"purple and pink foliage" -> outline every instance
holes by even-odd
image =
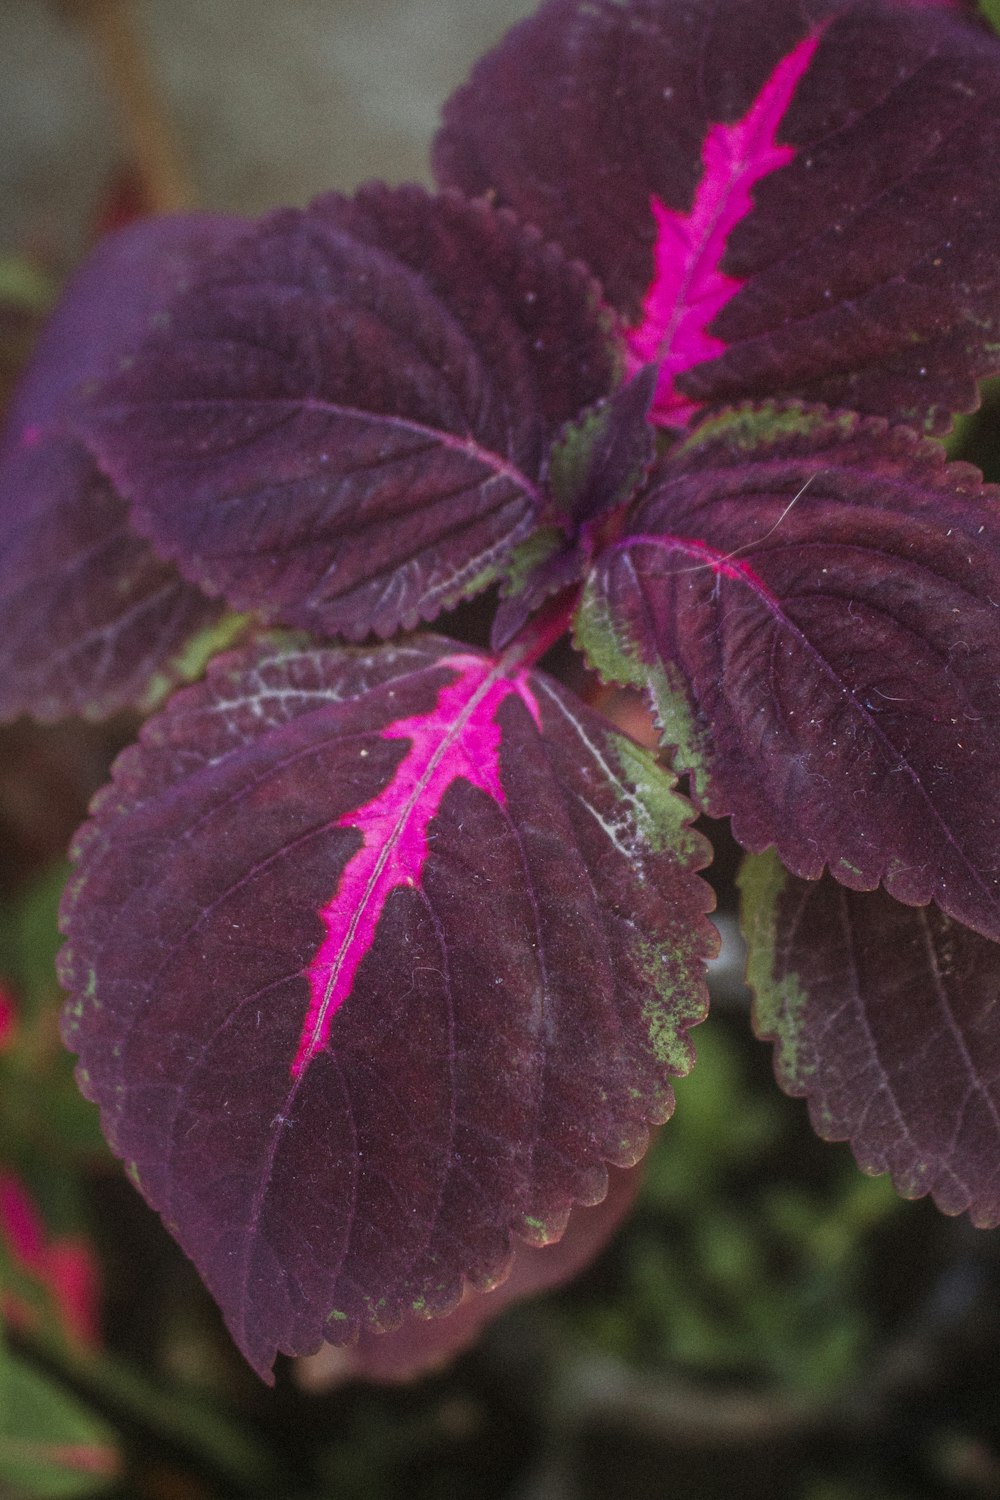
[[[217,661],[204,685],[180,693],[124,756],[76,846],[62,979],[82,1003],[66,1013],[66,1040],[80,1054],[85,1092],[101,1103],[108,1138],[199,1266],[247,1357],[264,1373],[278,1350],[311,1350],[326,1335],[397,1325],[408,1307],[429,1316],[457,1305],[465,1281],[488,1289],[509,1267],[512,1229],[539,1244],[562,1233],[572,1202],[597,1202],[606,1191],[607,1162],[631,1166],[673,1106],[668,1078],[690,1062],[686,1031],[706,1010],[702,960],[715,950],[708,888],[694,873],[708,852],[656,764],[550,678],[429,636],[368,651],[275,645]],[[100,976],[100,998],[87,999],[88,975]]]
[[[374,185],[246,223],[188,218],[136,226],[101,247],[70,290],[12,414],[0,475],[4,713],[108,712],[182,680],[233,610],[250,611],[256,632],[148,721],[78,835],[64,909],[65,1036],[114,1150],[201,1271],[245,1356],[266,1379],[276,1356],[358,1341],[354,1369],[396,1379],[457,1348],[511,1296],[567,1274],[618,1222],[652,1128],[666,1120],[706,1002],[704,961],[715,949],[696,811],[727,817],[747,851],[745,910],[759,1033],[777,1041],[776,1071],[827,1137],[851,1139],[861,1164],[984,1225],[1000,1223],[996,998],[1000,926],[1000,517],[997,492],[935,442],[1000,365],[1000,44],[968,6],[884,0],[553,0],[504,38],[447,105],[433,157],[442,192]],[[568,634],[603,680],[641,689],[655,712],[667,769],[538,664]],[[495,585],[492,649],[411,631]]]
[[[995,258],[998,206],[992,183],[1000,134],[997,42],[981,25],[936,8],[900,3],[774,0],[763,14],[751,0],[726,0],[721,4],[552,0],[486,57],[447,106],[434,157],[441,184],[506,203],[593,268],[629,329],[631,346],[647,349],[657,336],[671,377],[669,399],[694,405],[789,395],[947,431],[951,414],[976,405],[975,380],[1000,369]],[[715,320],[703,329],[698,298],[710,296]],[[661,294],[670,285],[680,298],[672,315]]]

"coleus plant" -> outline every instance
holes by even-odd
[[[705,1013],[704,961],[715,950],[697,811],[729,818],[748,855],[741,877],[759,1034],[776,1041],[778,1076],[830,1138],[849,1138],[864,1167],[983,1226],[1000,1223],[1000,504],[980,474],[948,462],[939,440],[1000,365],[1000,44],[970,6],[909,0],[554,0],[515,28],[448,104],[433,154],[440,189],[365,187],[257,222],[183,215],[119,231],[92,256],[70,287],[15,401],[1,461],[0,621],[5,655],[0,708],[50,717],[155,709],[74,844],[61,971],[80,1083],[122,1158],[219,1301],[238,1346],[266,1379],[276,1354],[414,1329],[508,1275],[516,1247],[558,1240],[575,1205],[600,1204],[615,1169],[633,1165],[673,1104],[670,1081],[692,1061],[689,1030]],[[566,635],[600,677],[647,694],[663,740],[657,761],[541,665]],[[495,586],[489,649],[422,628],[456,605]],[[589,1253],[624,1211],[629,1190],[617,1182],[606,1209],[574,1214]]]

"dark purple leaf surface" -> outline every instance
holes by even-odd
[[[701,959],[714,948],[708,888],[691,872],[705,862],[705,843],[686,826],[690,811],[651,758],[548,678],[434,637],[367,652],[268,646],[216,661],[205,684],[178,694],[120,762],[79,841],[65,911],[66,1042],[80,1054],[80,1084],[99,1103],[107,1137],[203,1274],[248,1360],[265,1375],[278,1350],[296,1353],[455,1307],[466,1281],[482,1291],[508,1270],[512,1234],[538,1244],[560,1236],[572,1202],[597,1202],[606,1187],[606,1163],[633,1164],[673,1105],[669,1077],[690,1066],[687,1030],[705,1011]]]
[[[655,413],[662,422],[683,423],[701,403],[785,393],[947,429],[950,413],[976,405],[975,377],[1000,369],[1000,273],[994,249],[1000,232],[1000,41],[957,8],[877,0],[772,0],[765,8],[749,0],[591,0],[552,0],[483,59],[448,105],[434,155],[439,181],[470,194],[491,193],[594,268],[629,325],[633,360],[664,360]]]
[[[578,618],[578,638],[603,676],[647,688],[679,769],[691,770],[696,799],[714,817],[733,813],[733,833],[753,852],[773,844],[794,874],[815,879],[825,868],[854,890],[884,885],[898,900],[920,906],[935,898],[951,915],[990,936],[1000,936],[1000,504],[969,465],[946,466],[939,445],[879,421],[813,408],[747,408],[709,420],[674,452],[628,525],[631,532],[596,563]]]
[[[148,702],[185,675],[185,659],[194,665],[225,611],[187,583],[129,528],[126,507],[69,427],[80,385],[100,379],[141,341],[169,298],[184,289],[197,263],[236,237],[244,227],[240,220],[192,215],[139,223],[106,240],[78,272],[42,336],[13,402],[0,454],[0,612],[0,716],[11,719],[24,711],[44,720],[75,712],[101,717],[125,705]]]
[[[982,1228],[1000,1225],[1000,1031],[996,1020],[1000,987],[1000,946],[945,917],[935,905],[917,909],[902,906],[882,892],[853,893],[826,877],[813,883],[797,880],[770,854],[748,859],[741,877],[749,953],[748,976],[755,993],[755,1026],[760,1036],[776,1042],[775,1071],[786,1092],[807,1097],[815,1129],[827,1139],[849,1139],[861,1166],[873,1174],[889,1171],[898,1190],[909,1198],[930,1193],[944,1213],[967,1212]]]
[[[608,1192],[598,1205],[575,1205],[562,1238],[545,1246],[517,1245],[510,1275],[501,1285],[484,1294],[467,1290],[456,1310],[444,1317],[405,1323],[390,1333],[361,1332],[356,1345],[349,1347],[325,1346],[301,1368],[302,1383],[312,1390],[325,1389],[353,1378],[382,1383],[406,1383],[441,1368],[473,1344],[487,1325],[512,1305],[567,1282],[585,1268],[605,1247],[632,1207],[641,1181],[642,1168],[608,1168]]]
[[[0,678],[0,717],[11,720],[23,712],[45,722],[76,712],[98,719],[126,706],[151,707],[176,683],[198,675],[207,655],[231,641],[244,622],[188,584],[129,528],[126,507],[78,441],[48,432],[35,450],[9,459],[0,472],[0,515],[20,517],[9,526],[0,553],[0,638],[3,642]]]
[[[108,470],[135,505],[136,522],[191,578],[242,606],[323,634],[392,634],[487,586],[538,515],[543,458],[560,427],[614,385],[619,357],[609,321],[587,276],[506,214],[450,196],[434,199],[419,189],[373,187],[348,200],[334,195],[266,219],[173,308],[169,327],[106,391],[94,409],[88,433]]]

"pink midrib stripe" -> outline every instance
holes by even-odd
[[[540,713],[523,671],[512,679],[500,676],[494,663],[473,655],[444,657],[438,665],[456,670],[456,680],[442,689],[433,711],[389,724],[380,734],[386,740],[409,739],[410,748],[387,787],[368,803],[342,817],[337,826],[359,829],[365,841],[344,868],[332,900],[319,912],[327,933],[309,968],[310,1003],[290,1073],[297,1080],[315,1056],[327,1046],[334,1016],[352,991],[359,966],[372,945],[388,899],[397,888],[419,886],[428,852],[427,831],[449,786],[459,777],[485,792],[503,807],[506,801],[499,774],[500,731],[494,719],[501,704],[513,692],[522,698],[537,723]]]
[[[631,377],[649,360],[661,360],[660,377],[651,415],[654,421],[682,426],[699,408],[675,389],[675,375],[723,352],[727,345],[705,331],[712,320],[745,283],[723,274],[719,268],[732,228],[752,210],[751,188],[759,180],[793,160],[795,148],[777,145],[777,133],[797,86],[811,64],[825,27],[820,26],[780,60],[743,118],[732,125],[715,124],[706,133],[702,154],[702,173],[688,214],[670,209],[655,196],[649,201],[657,228],[654,275],[644,299],[642,321],[625,334],[629,350],[628,371]]]

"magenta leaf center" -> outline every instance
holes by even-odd
[[[707,331],[714,318],[745,283],[722,273],[720,266],[732,228],[753,209],[752,188],[762,178],[788,164],[796,155],[793,147],[778,144],[777,134],[798,84],[810,66],[822,33],[821,27],[805,38],[778,63],[744,116],[733,124],[715,124],[706,133],[702,154],[702,171],[689,212],[670,209],[654,194],[649,201],[657,229],[653,277],[644,298],[642,320],[626,333],[629,375],[635,375],[648,361],[660,361],[660,372],[651,418],[662,425],[684,426],[699,408],[675,388],[678,374],[725,351],[725,343]]]
[[[408,740],[410,747],[388,785],[371,801],[345,815],[338,826],[358,829],[364,842],[345,867],[333,898],[320,912],[327,934],[309,967],[310,1003],[291,1070],[293,1078],[299,1078],[313,1058],[326,1046],[334,1016],[352,991],[357,970],[372,944],[389,896],[400,887],[419,888],[429,848],[429,828],[449,787],[460,777],[502,805],[506,802],[499,767],[501,732],[495,714],[509,695],[518,694],[539,726],[539,711],[524,670],[512,678],[500,676],[496,663],[473,654],[448,656],[441,664],[455,671],[456,679],[441,690],[434,711],[395,721],[381,732],[385,740]]]

